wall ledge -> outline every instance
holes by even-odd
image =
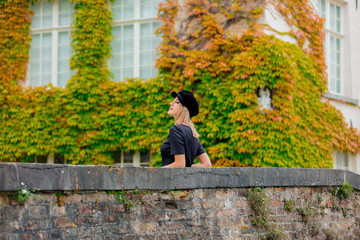
[[[46,164],[22,163],[0,163],[0,191],[17,191],[22,182],[30,189],[36,189],[40,191],[83,191],[106,190],[129,190],[133,189],[146,190],[165,190],[186,189],[219,188],[243,188],[259,186],[268,187],[272,187],[309,186],[313,187],[322,186],[339,186],[343,184],[347,181],[356,189],[360,190],[360,175],[354,173],[349,171],[332,169],[308,169],[286,168],[187,168],[173,169],[146,167],[125,167],[94,165],[68,165]]]
[[[357,105],[359,104],[359,100],[357,99],[352,98],[340,95],[330,93],[326,93],[321,96],[332,100],[336,100],[348,103],[350,104]]]

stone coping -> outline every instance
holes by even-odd
[[[21,163],[0,163],[0,191],[17,191],[21,183],[24,183],[28,189],[36,189],[40,191],[86,191],[109,190],[129,190],[133,189],[146,190],[168,190],[185,189],[218,188],[242,188],[260,186],[266,187],[333,186],[338,186],[343,184],[347,181],[356,189],[360,190],[360,175],[354,173],[349,171],[332,169],[308,169],[286,168],[182,168],[173,169],[148,167],[126,167],[95,165],[71,165],[49,164]]]
[[[327,94],[323,94],[322,96],[330,99],[343,101],[347,103],[354,104],[352,105],[357,105],[359,104],[359,100],[357,99],[344,96],[330,93],[325,93]]]

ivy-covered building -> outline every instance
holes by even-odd
[[[202,112],[194,121],[199,129],[203,144],[216,166],[331,167],[345,169],[360,173],[360,108],[360,70],[356,64],[360,61],[359,30],[357,24],[360,20],[357,1],[320,0],[316,1],[272,1],[260,0],[248,2],[233,0],[214,1],[202,0],[161,1],[157,0],[73,0],[38,1],[34,0],[6,0],[1,3],[1,15],[0,46],[1,120],[4,126],[0,132],[0,161],[48,162],[53,163],[143,165],[159,163],[159,148],[173,120],[166,115],[170,91],[185,88],[192,90],[200,100]]]
[[[325,20],[324,24],[325,38],[323,42],[327,69],[326,68],[327,78],[327,89],[326,93],[322,94],[322,101],[328,101],[334,106],[341,111],[348,126],[354,127],[360,130],[360,69],[357,64],[360,60],[360,45],[357,40],[360,35],[359,23],[360,19],[359,9],[360,7],[358,1],[351,1],[313,0],[308,2],[316,13]],[[360,152],[354,153],[345,152],[341,153],[333,151],[334,164],[334,168],[350,170],[359,173],[360,171]],[[264,21],[280,32],[288,32],[292,29],[283,17],[269,4],[268,8],[265,12]],[[279,34],[277,34],[279,38],[296,44],[296,39]],[[273,31],[271,34],[277,35]]]

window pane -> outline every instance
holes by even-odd
[[[326,1],[325,0],[321,0],[320,8],[321,16],[321,17],[325,18],[326,16]]]
[[[52,68],[51,63],[51,61],[43,61],[41,64],[41,72],[44,73],[51,73]]]
[[[121,32],[121,26],[117,26],[119,27],[114,27],[112,30],[112,34],[115,38],[116,39],[120,39],[122,35]]]
[[[59,48],[58,57],[61,58],[70,58],[70,50],[69,48],[71,47],[67,46],[59,46],[58,50]]]
[[[69,32],[59,32],[59,44],[70,44],[70,39],[68,38],[70,38],[69,34],[70,36]]]
[[[146,50],[144,51],[148,50],[146,51],[152,50],[152,46],[151,41],[148,40],[150,39],[141,39],[140,42],[140,50],[142,51]]]
[[[336,38],[336,50],[339,51],[340,51],[340,39],[338,38]]]
[[[341,32],[341,28],[340,24],[341,18],[340,12],[341,14],[340,7],[338,6],[336,6],[336,30],[339,34]]]
[[[68,26],[70,25],[70,21],[69,16],[67,13],[63,13],[59,14],[59,26]]]
[[[111,44],[112,52],[113,54],[117,54],[121,53],[121,42],[119,41],[113,41]]]
[[[54,163],[57,164],[65,164],[66,162],[65,158],[64,156],[59,154],[55,154],[54,159]]]
[[[146,53],[141,53],[140,58],[140,65],[151,65],[152,63],[152,56],[151,52],[144,52]]]
[[[161,42],[162,39],[159,37],[155,37],[157,38],[153,38],[153,47],[155,51],[158,45],[159,46]]]
[[[150,4],[142,4],[141,7],[141,18],[149,18],[153,17],[152,5]]]
[[[31,62],[30,65],[30,74],[39,73],[40,73],[40,63],[38,62]]]
[[[133,25],[125,25],[124,28],[124,38],[133,38]]]
[[[152,36],[151,25],[151,23],[144,23],[142,24],[141,25],[141,29],[140,36],[143,37],[147,37]]]
[[[44,15],[42,21],[43,21],[42,23],[42,27],[44,28],[48,28],[52,27],[52,15]]]
[[[59,60],[58,63],[58,71],[61,72],[69,72],[70,70],[69,64],[69,60],[67,59],[65,60]]]
[[[129,20],[127,19],[131,19],[135,18],[133,16],[134,10],[133,6],[125,6],[124,9],[124,19]]]
[[[111,66],[117,67],[121,66],[121,57],[120,55],[116,55],[112,57],[111,62]]]
[[[52,54],[52,50],[51,47],[46,47],[48,48],[43,48],[42,51],[42,59],[51,59]]]
[[[124,54],[124,59],[123,57],[124,62],[123,66],[133,66],[133,55],[131,54]]]
[[[34,3],[34,5],[31,5],[30,9],[34,12],[34,15],[40,15],[41,13],[41,2],[38,2]]]
[[[332,3],[330,3],[330,15],[331,17],[335,17],[335,5]]]
[[[43,34],[42,37],[42,45],[43,47],[52,46],[52,37],[51,33],[45,33],[47,34]]]
[[[40,28],[41,25],[40,20],[40,16],[36,15],[35,14],[32,18],[32,20],[31,29],[35,29]]]
[[[47,85],[51,83],[51,74],[47,74],[42,76],[41,85]]]
[[[67,83],[69,79],[69,77],[67,73],[59,73],[58,76],[58,86],[62,87],[66,86]]]
[[[121,151],[113,151],[113,154],[114,164],[117,164],[121,163]]]
[[[335,77],[335,65],[334,64],[330,64],[330,75],[331,77]]]
[[[133,52],[133,40],[124,40],[124,46],[123,44],[124,49],[124,52],[129,53],[129,52]]]
[[[134,19],[134,3],[135,2],[126,0],[124,1],[120,0],[116,0],[111,3],[113,16],[114,21],[118,21],[125,20]]]
[[[157,55],[156,51],[153,51],[152,53],[152,57],[153,63],[154,65],[155,59],[157,56]]]
[[[59,3],[59,11],[61,12],[68,11],[69,9],[69,4],[68,0],[60,0]]]
[[[30,59],[32,60],[36,60],[40,59],[40,49],[38,48],[33,47],[31,48],[30,49]]]
[[[44,1],[43,3],[42,1],[43,7],[43,14],[52,14],[52,7],[53,3],[52,2]]]
[[[121,20],[122,18],[122,8],[120,7],[112,7],[112,9],[113,17],[114,21]]]
[[[336,6],[336,18],[340,19],[340,7],[338,6]]]
[[[159,22],[153,22],[153,35],[156,36],[155,32],[161,25],[161,23]]]
[[[116,69],[112,70],[112,71],[114,78],[113,80],[116,81],[120,81],[121,79],[121,70],[119,69]]]
[[[153,68],[155,69],[152,70],[152,75],[153,77],[159,74],[158,69]]]
[[[35,34],[37,35],[32,35],[32,38],[31,47],[39,47],[40,45],[40,34]]]
[[[338,93],[342,92],[341,91],[341,83],[338,79],[336,82],[336,90],[334,90]]]
[[[124,151],[123,156],[124,163],[132,163],[133,161],[133,154],[130,152],[125,152]]]
[[[340,74],[341,70],[340,72],[340,66],[337,66],[336,69],[336,78],[339,79],[340,79],[341,73]]]
[[[330,80],[329,79],[330,84],[330,91],[335,92],[335,78],[331,77],[329,78]]]
[[[147,79],[151,78],[152,77],[151,74],[151,67],[142,67],[140,70],[140,78]]]
[[[140,156],[140,162],[141,166],[148,166],[150,161],[150,152],[145,152],[147,153],[141,153]]]
[[[133,68],[125,68],[123,72],[123,78],[132,78],[133,76]]]
[[[30,80],[29,78],[30,82],[30,86],[40,86],[40,77],[41,76],[37,75],[30,74]]]

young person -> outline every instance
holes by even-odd
[[[161,147],[162,163],[162,167],[211,167],[211,162],[207,154],[199,141],[199,135],[196,130],[192,121],[191,122],[191,117],[198,115],[199,112],[198,103],[196,99],[192,93],[186,90],[181,90],[179,93],[173,92],[170,94],[174,99],[170,104],[168,114],[174,117],[175,121],[175,125],[171,127],[167,138]],[[196,157],[199,161],[199,163],[193,165],[194,160]]]

